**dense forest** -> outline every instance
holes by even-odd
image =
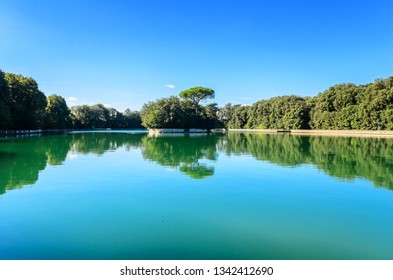
[[[229,116],[229,120],[227,124],[228,128],[267,129],[273,128],[300,129],[336,129],[340,130],[349,129],[372,130],[393,130],[393,76],[386,79],[378,79],[374,82],[366,85],[344,84],[335,85],[314,97],[284,96],[276,97],[266,100],[259,101],[250,106],[226,105],[226,111]]]
[[[314,97],[286,96],[281,96],[259,101],[250,106],[227,104],[219,109],[215,103],[203,106],[198,103],[205,99],[214,97],[214,92],[210,89],[199,87],[187,90],[188,95],[184,95],[182,91],[179,97],[173,96],[145,104],[141,110],[142,125],[149,128],[220,128],[243,129],[307,129],[348,130],[352,129],[365,130],[393,130],[393,76],[386,79],[378,79],[373,83],[365,85],[343,84],[335,85]],[[199,102],[193,102],[196,98]]]
[[[64,98],[54,94],[46,97],[44,93],[40,91],[37,83],[34,79],[10,73],[5,73],[0,70],[0,130],[50,129],[54,129],[75,128],[80,129],[103,128],[141,128],[141,120],[139,112],[128,109],[123,112],[119,112],[113,108],[107,108],[101,104],[97,104],[92,106],[84,105],[69,108]]]
[[[393,76],[386,79],[377,79],[372,83],[364,85],[346,84],[335,85],[313,97],[287,96],[281,96],[259,101],[249,106],[227,104],[221,108],[214,103],[201,106],[201,102],[215,97],[215,93],[212,89],[201,87],[196,87],[180,92],[179,96],[172,96],[145,103],[140,112],[127,109],[124,113],[112,108],[107,108],[100,103],[92,106],[84,105],[68,108],[65,98],[54,94],[47,97],[38,87],[37,83],[34,79],[11,73],[5,73],[0,70],[0,130],[11,129],[51,129],[74,128],[79,129],[102,128],[182,128],[202,128],[206,129],[217,128],[250,129],[328,129],[393,130]]]

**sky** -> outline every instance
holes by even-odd
[[[371,0],[325,1],[275,0],[113,0],[103,1],[71,0],[29,0],[0,0],[0,70],[34,78],[45,95],[56,94],[64,96],[69,106],[100,103],[122,111],[126,109],[139,110],[144,103],[172,95],[194,86],[211,87],[216,93],[215,102],[222,106],[229,102],[236,104],[251,104],[257,101],[280,95],[314,96],[336,84],[349,82],[357,84],[367,84],[378,78],[393,76],[393,1]]]

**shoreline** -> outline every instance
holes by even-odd
[[[393,130],[320,130],[298,129],[293,130],[273,129],[226,129],[228,130],[220,129],[213,129],[209,131],[202,129],[193,129],[185,131],[185,129],[151,129],[146,131],[148,134],[158,134],[176,133],[180,134],[189,133],[201,133],[228,132],[248,132],[255,133],[276,134],[280,134],[284,133],[293,135],[306,136],[327,136],[350,137],[359,137],[382,138],[393,138]],[[66,133],[75,131],[79,132],[95,130],[100,131],[106,130],[111,131],[111,129],[102,128],[104,129],[49,129],[27,130],[0,130],[0,137],[13,137],[21,135],[33,135],[56,134]],[[134,129],[118,129],[121,130],[136,130]]]
[[[380,138],[393,138],[393,130],[309,130],[305,129],[287,130],[284,131],[280,129],[228,129],[229,132],[253,132],[270,134],[274,134],[287,133],[292,135],[307,136],[328,136],[351,137],[359,137]]]
[[[23,130],[0,130],[0,138],[14,137],[25,136],[30,136],[28,135],[35,136],[47,135],[56,134],[63,134],[73,132],[80,132],[101,131],[109,131],[107,132],[116,131],[126,131],[141,130],[145,130],[145,129],[123,128],[116,129],[104,128],[94,128],[90,129],[45,129]]]
[[[33,129],[29,130],[0,130],[0,137],[9,137],[7,136],[14,137],[20,135],[35,135],[54,134],[58,134],[65,133],[73,130],[71,129]]]

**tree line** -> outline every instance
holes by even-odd
[[[286,96],[281,96],[259,101],[250,106],[244,106],[227,104],[222,109],[227,121],[225,125],[229,128],[264,129],[327,129],[348,130],[352,129],[367,130],[393,130],[393,76],[386,79],[378,79],[373,83],[362,85],[356,85],[351,83],[335,85],[314,97]]]
[[[37,83],[34,79],[11,73],[5,73],[0,70],[0,130],[52,129],[59,129],[74,128],[81,129],[104,128],[141,128],[141,120],[139,112],[128,109],[123,112],[120,112],[113,108],[108,108],[101,104],[76,106],[69,108],[64,98],[58,95],[54,94],[47,97],[39,88]]]
[[[216,97],[213,89],[202,87],[194,87],[181,92],[178,96],[172,96],[145,103],[140,112],[127,109],[124,113],[112,108],[106,108],[102,103],[91,106],[85,105],[68,108],[65,99],[58,95],[51,95],[47,97],[40,91],[34,79],[10,73],[5,73],[0,70],[0,129],[35,129],[44,128],[48,129],[75,128],[79,129],[100,128],[180,128],[201,128],[205,129],[220,128],[247,129],[328,129],[393,130],[393,76],[386,79],[378,79],[371,83],[364,85],[356,85],[351,83],[335,85],[313,97],[289,96],[280,96],[260,101],[248,106],[229,103],[220,108],[216,103],[201,105],[201,102]]]
[[[149,102],[144,105],[141,112],[142,125],[148,128],[209,128],[254,129],[327,129],[348,130],[352,129],[367,130],[393,130],[393,76],[386,79],[378,79],[373,83],[365,85],[356,85],[351,83],[335,85],[314,97],[302,97],[293,95],[287,96],[281,96],[259,101],[249,106],[227,104],[219,109],[216,103],[203,106],[198,103],[208,98],[214,98],[214,91],[208,88],[198,87],[192,88],[180,93],[178,97],[174,96],[159,99],[153,102]]]

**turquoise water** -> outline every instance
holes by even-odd
[[[64,135],[0,139],[0,259],[393,259],[393,139],[318,137],[235,133],[204,135],[172,135],[151,137],[144,133],[79,133]]]

